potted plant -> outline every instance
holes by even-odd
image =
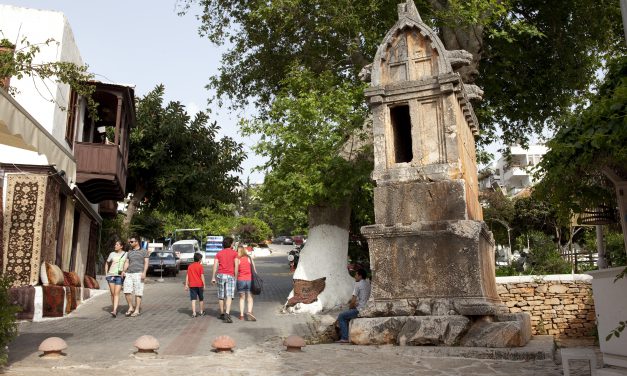
[[[0,41],[0,88],[7,90],[9,86],[12,73],[14,69],[14,59],[15,45],[5,38],[1,38]]]

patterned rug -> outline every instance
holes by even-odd
[[[77,308],[79,296],[79,288],[77,287],[71,286],[67,286],[65,287],[66,291],[66,313],[69,313]]]
[[[34,316],[35,287],[31,286],[23,286],[21,287],[14,287],[9,289],[9,300],[12,305],[16,305],[20,307],[21,311],[17,313],[17,320],[32,320]]]
[[[292,306],[298,303],[309,304],[313,303],[317,300],[317,296],[325,289],[326,283],[326,277],[325,277],[311,281],[296,279],[294,279],[293,284],[294,296],[287,301],[287,306]]]
[[[4,217],[4,232],[3,267],[5,276],[13,279],[13,286],[36,285],[39,279],[40,255],[42,240],[43,214],[44,210],[47,175],[36,175],[8,174],[7,179],[6,202]]]
[[[56,286],[51,285],[47,286],[42,286],[43,292],[43,317],[62,317],[64,313],[63,307],[64,309],[65,292],[63,286]]]

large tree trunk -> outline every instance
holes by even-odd
[[[309,304],[298,303],[289,310],[298,313],[317,313],[328,309],[332,309],[348,302],[352,294],[353,285],[354,281],[349,274],[347,268],[349,227],[351,209],[347,203],[338,208],[327,206],[317,206],[309,209],[309,234],[307,242],[300,254],[299,262],[293,278],[311,281],[319,278],[326,277],[326,285],[324,290],[318,297],[316,302]],[[293,296],[294,290],[289,295],[288,299]]]
[[[133,217],[138,210],[140,204],[145,197],[146,191],[143,187],[139,186],[132,195],[126,211],[126,215],[123,221],[123,225],[126,230],[130,230],[130,225]]]

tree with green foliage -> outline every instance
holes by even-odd
[[[543,179],[537,187],[537,192],[553,204],[562,218],[570,218],[573,213],[580,213],[589,208],[595,208],[603,205],[613,208],[618,205],[613,184],[606,176],[606,170],[625,179],[627,176],[627,88],[627,58],[623,57],[609,62],[608,71],[596,94],[585,109],[570,116],[564,117],[560,124],[560,129],[547,144],[549,150],[544,156],[539,166],[539,174]]]
[[[209,83],[219,101],[228,100],[233,107],[245,106],[252,100],[259,114],[243,126],[246,134],[259,133],[263,136],[258,152],[266,151],[268,159],[264,198],[272,199],[278,215],[309,208],[309,227],[322,222],[312,217],[312,212],[325,219],[349,218],[348,200],[372,192],[365,186],[368,179],[367,158],[355,158],[351,164],[339,157],[342,141],[361,139],[361,127],[368,122],[363,97],[364,84],[358,78],[360,70],[372,61],[380,41],[396,20],[397,0],[376,1],[318,0],[309,2],[300,0],[256,2],[213,0],[186,0],[186,4],[201,5],[200,32],[218,45],[230,41],[232,46],[223,57],[219,72]],[[474,55],[472,64],[461,71],[464,81],[483,86],[485,102],[477,110],[484,137],[493,139],[499,126],[505,142],[525,140],[531,131],[543,129],[547,121],[569,109],[594,80],[594,72],[600,66],[603,56],[615,54],[622,36],[619,6],[612,0],[587,0],[563,6],[545,5],[532,0],[509,1],[487,0],[460,1],[444,0],[421,0],[417,4],[424,20],[437,29],[446,49],[465,49]],[[320,209],[329,206],[345,210],[332,214]],[[298,266],[308,265],[305,251]],[[346,252],[345,244],[337,257],[341,258]],[[320,131],[327,140],[314,136]],[[357,150],[366,153],[362,142]],[[311,231],[307,249],[314,238]]]
[[[478,84],[484,91],[484,102],[476,108],[484,139],[491,142],[501,130],[504,143],[520,142],[569,111],[573,104],[582,102],[582,96],[595,81],[595,72],[608,57],[622,55],[625,51],[619,3],[612,0],[584,0],[573,2],[540,2],[533,0],[417,0],[416,4],[425,22],[436,29],[447,50],[464,49],[473,54],[473,63],[460,72],[465,82]],[[317,74],[327,72],[356,86],[360,85],[357,76],[361,69],[372,61],[378,45],[387,31],[396,21],[397,0],[369,0],[356,2],[348,0],[284,1],[251,2],[216,0],[184,0],[184,13],[192,3],[201,6],[200,33],[216,44],[224,44],[227,40],[233,45],[223,56],[219,74],[211,79],[209,87],[216,90],[218,99],[229,99],[234,106],[242,106],[252,100],[262,115],[282,86],[282,82],[296,64]]]
[[[210,123],[208,115],[199,111],[192,120],[184,106],[174,101],[163,104],[164,86],[159,84],[156,88],[137,101],[137,126],[132,129],[130,139],[129,174],[127,188],[133,194],[127,212],[126,225],[130,224],[133,216],[139,207],[148,210],[156,209],[193,214],[200,207],[216,208],[222,203],[234,203],[237,198],[236,188],[240,185],[239,178],[233,174],[241,171],[241,163],[245,157],[241,145],[228,137],[217,139],[218,126],[216,122]]]

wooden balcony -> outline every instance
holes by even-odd
[[[107,200],[123,200],[126,188],[127,168],[125,159],[119,147],[113,144],[103,144],[80,142],[76,142],[74,149],[77,163],[77,184],[86,197],[93,203],[98,203]]]

